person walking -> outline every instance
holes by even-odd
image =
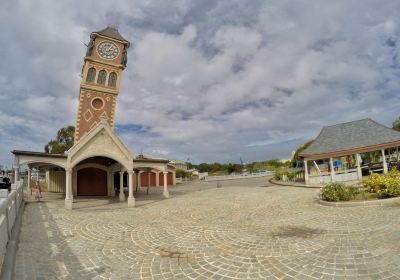
[[[39,182],[40,181],[36,181],[34,188],[35,194],[35,199],[38,201],[40,201],[41,197],[42,199],[41,188]]]

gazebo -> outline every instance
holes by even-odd
[[[400,132],[393,130],[368,118],[360,120],[328,126],[324,127],[311,145],[299,155],[304,159],[305,184],[316,184],[333,182],[362,180],[363,174],[369,174],[375,172],[387,173],[391,166],[397,166],[399,159]]]

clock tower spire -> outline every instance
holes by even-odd
[[[100,31],[91,33],[82,71],[82,79],[80,87],[79,104],[75,132],[75,144],[103,118],[106,118],[110,126],[114,128],[114,120],[116,100],[119,92],[121,73],[125,69],[127,62],[127,53],[130,43],[121,36],[116,28],[108,27]]]

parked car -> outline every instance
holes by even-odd
[[[11,188],[11,182],[9,178],[7,177],[1,177],[0,175],[0,189],[8,189],[10,192]]]

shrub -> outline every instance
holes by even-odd
[[[287,172],[287,174],[286,174],[289,181],[290,181],[294,180],[296,176],[296,172],[292,171],[291,172]]]
[[[370,192],[377,194],[379,198],[384,198],[395,197],[400,196],[400,171],[394,168],[386,174],[371,174],[363,183],[364,187]]]
[[[360,189],[355,187],[347,186],[343,183],[333,182],[334,183],[329,183],[327,184],[321,189],[320,196],[322,200],[334,202],[341,201],[348,201],[353,199],[357,196],[356,195],[360,193]]]
[[[277,180],[281,180],[283,175],[283,173],[281,171],[277,170],[276,170],[274,175],[274,179]]]

